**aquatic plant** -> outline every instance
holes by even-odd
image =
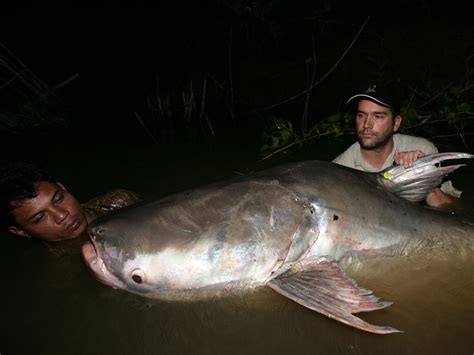
[[[203,79],[202,90],[196,91],[193,87],[193,81],[191,80],[177,93],[162,94],[160,90],[158,77],[156,77],[156,84],[151,93],[146,98],[146,107],[142,115],[135,111],[134,114],[145,131],[154,143],[175,143],[184,136],[189,141],[196,141],[200,135],[200,132],[205,131],[209,134],[214,135],[214,130],[211,122],[208,116],[205,112],[207,85],[207,79]]]
[[[410,88],[412,94],[404,103],[402,110],[403,124],[400,131],[425,137],[439,144],[445,144],[446,141],[459,140],[464,146],[468,145],[466,139],[474,134],[474,111],[471,105],[474,99],[474,83],[468,82],[461,84],[457,84],[450,82],[444,87],[437,90],[430,87],[418,89],[414,87]]]

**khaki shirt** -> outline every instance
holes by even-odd
[[[372,166],[364,160],[361,154],[360,144],[356,142],[353,144],[345,151],[333,160],[332,162],[366,172],[379,172],[393,165],[394,159],[394,155],[396,151],[400,152],[409,151],[420,150],[426,155],[438,153],[438,149],[428,140],[424,138],[400,134],[396,134],[393,136],[394,146],[392,151],[387,158],[381,168],[376,168]],[[441,186],[441,190],[445,193],[459,198],[462,192],[459,190],[453,187],[451,181],[446,181]]]

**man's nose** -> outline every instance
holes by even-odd
[[[365,118],[364,123],[364,128],[372,128],[373,126],[373,120],[371,116],[369,115],[368,114]]]
[[[56,223],[59,224],[63,222],[69,214],[69,213],[66,209],[60,208],[56,208],[54,211],[54,218]]]

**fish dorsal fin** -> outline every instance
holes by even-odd
[[[461,164],[446,166],[439,166],[439,163],[446,160],[459,159],[467,159],[474,158],[474,155],[465,153],[447,152],[428,155],[420,158],[415,161],[412,167],[406,168],[402,165],[398,165],[387,168],[378,174],[378,182],[395,194],[410,201],[417,202],[423,201],[430,192],[441,184],[443,177],[453,172],[457,169],[466,164]]]
[[[372,325],[353,315],[353,313],[364,312],[385,308],[391,304],[390,302],[381,302],[373,295],[371,291],[360,288],[353,280],[345,276],[344,272],[334,263],[324,261],[322,262],[300,266],[296,265],[266,284],[277,292],[306,307],[350,326],[370,332],[381,334],[400,332],[396,329],[389,327]]]

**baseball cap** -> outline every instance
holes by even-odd
[[[397,116],[400,112],[400,105],[398,97],[393,90],[386,86],[377,84],[371,84],[368,89],[361,93],[355,95],[351,97],[347,100],[346,105],[357,100],[357,102],[362,99],[367,99],[372,101],[378,104],[390,108]]]

